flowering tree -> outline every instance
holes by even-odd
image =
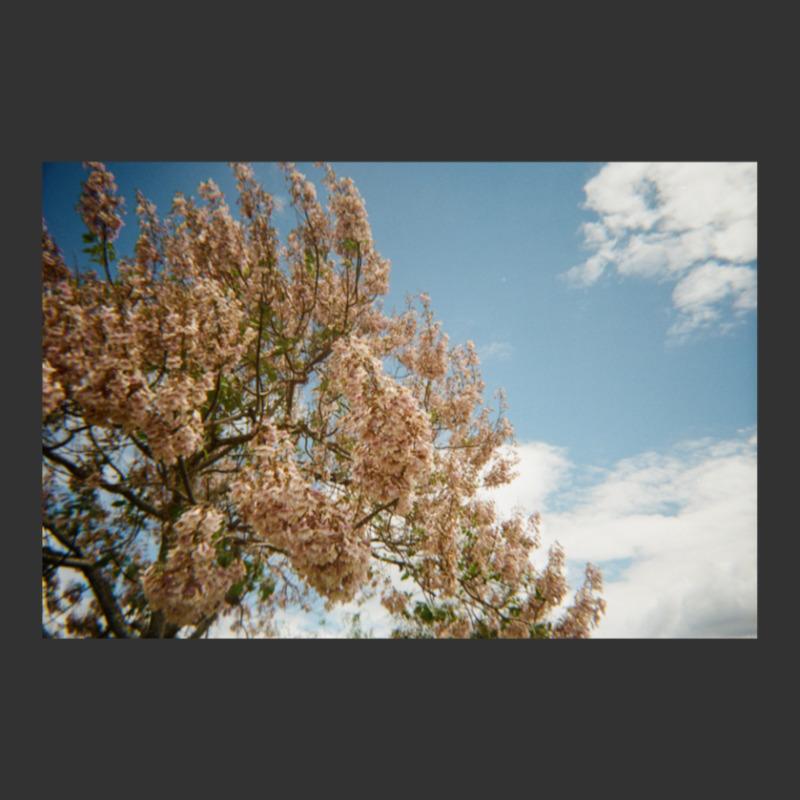
[[[71,272],[43,225],[43,633],[55,632],[45,621],[60,617],[67,635],[105,637],[200,637],[225,616],[233,630],[273,632],[273,610],[295,603],[306,609],[320,596],[330,605],[377,595],[396,621],[395,636],[468,637],[586,637],[604,612],[600,572],[587,564],[585,584],[565,607],[564,552],[554,545],[544,568],[536,569],[530,556],[539,545],[538,515],[500,519],[485,490],[513,478],[513,430],[504,416],[483,405],[479,361],[472,345],[452,347],[435,320],[426,295],[410,300],[404,313],[384,316],[378,299],[388,291],[389,264],[375,249],[363,201],[352,182],[323,167],[327,201],[320,203],[314,185],[291,164],[282,165],[298,222],[282,243],[273,224],[274,199],[256,183],[249,165],[232,164],[238,187],[238,221],[211,180],[199,186],[200,203],[177,194],[165,218],[138,193],[139,236],[132,257],[117,259],[114,247],[125,211],[112,175],[100,163],[91,163],[78,207],[85,223],[87,250],[103,274]]]

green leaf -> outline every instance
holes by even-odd
[[[540,623],[535,625],[531,629],[531,633],[534,638],[550,638],[552,627],[550,623]]]
[[[465,579],[470,579],[475,577],[480,574],[480,568],[478,564],[473,562],[469,566],[467,570],[465,571],[464,576]]]
[[[262,582],[259,588],[259,593],[261,601],[266,601],[274,592],[276,587],[274,583],[270,579]]]

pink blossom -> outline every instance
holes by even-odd
[[[78,207],[89,231],[97,235],[105,235],[107,241],[111,242],[118,237],[120,228],[124,225],[121,216],[123,199],[115,197],[117,189],[113,174],[107,171],[104,165],[97,162],[85,162],[84,167],[92,168],[89,177],[83,185],[83,190]]]

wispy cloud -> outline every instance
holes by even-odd
[[[669,330],[670,339],[681,341],[702,329],[724,330],[756,306],[757,214],[757,164],[749,163],[615,163],[607,165],[585,185],[585,208],[598,214],[599,220],[584,224],[582,231],[585,247],[593,253],[581,264],[561,274],[572,286],[586,287],[596,283],[609,267],[623,277],[633,276],[676,284],[672,299],[677,318]]]
[[[485,362],[491,360],[506,360],[510,359],[513,349],[512,345],[507,342],[492,342],[487,345],[476,346],[477,351],[481,361]]]
[[[742,432],[741,437],[728,441],[705,440],[682,443],[666,453],[646,453],[621,461],[609,470],[580,470],[569,462],[564,451],[539,443],[525,444],[518,480],[497,493],[497,503],[509,514],[517,496],[536,502],[543,513],[543,537],[546,543],[557,540],[564,546],[570,565],[570,582],[578,586],[582,565],[589,560],[605,569],[608,613],[594,637],[697,637],[756,635],[757,604],[757,551],[756,528],[757,500],[757,440],[754,432]]]

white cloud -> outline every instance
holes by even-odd
[[[753,163],[613,163],[607,165],[585,185],[586,209],[596,212],[600,220],[583,224],[582,231],[585,247],[594,252],[584,261],[561,275],[574,286],[590,286],[598,281],[608,266],[616,267],[617,274],[677,283],[672,302],[678,316],[669,333],[679,340],[701,329],[715,328],[723,331],[730,324],[726,306],[737,316],[756,308],[757,213],[757,165]]]
[[[380,594],[377,593],[367,599],[337,605],[329,611],[325,611],[323,600],[316,603],[310,613],[294,610],[277,611],[274,622],[285,638],[350,638],[358,616],[358,626],[363,634],[376,638],[389,638],[394,626],[391,616],[380,601]],[[385,575],[398,590],[411,588],[400,582],[400,574],[396,569],[386,570]]]
[[[513,349],[511,344],[507,342],[492,342],[487,345],[476,348],[482,362],[494,359],[497,360],[509,360]]]
[[[757,288],[755,271],[747,267],[720,265],[714,262],[709,262],[690,271],[677,284],[672,294],[673,303],[680,315],[668,332],[680,341],[698,329],[721,324],[723,330],[731,324],[721,320],[722,315],[719,306],[722,301],[730,301],[731,306],[738,315],[757,307]]]
[[[569,463],[563,450],[539,443],[522,445],[528,456],[520,465],[520,475],[513,484],[497,493],[498,504],[505,514],[511,511],[510,497],[522,496],[543,513],[543,543],[560,540],[569,560],[569,578],[575,589],[581,583],[583,566],[588,560],[605,568],[608,612],[594,636],[598,638],[723,636],[755,635],[757,602],[756,477],[757,451],[756,435],[751,429],[734,440],[685,442],[666,453],[645,453],[619,462],[613,469],[581,471]],[[591,479],[588,487],[575,480],[582,477]],[[558,510],[547,511],[547,503]]]
[[[547,500],[566,480],[572,465],[566,455],[566,450],[543,442],[530,442],[518,445],[517,452],[520,460],[515,469],[520,475],[511,483],[485,492],[486,496],[492,498],[505,517],[510,516],[514,508],[519,507],[530,513],[535,511],[544,512],[548,509]]]

